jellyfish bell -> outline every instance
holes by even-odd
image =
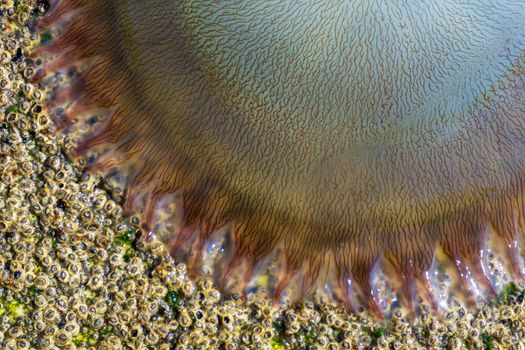
[[[104,122],[97,132],[83,139],[71,153],[78,156],[94,151],[99,152],[91,170],[123,169],[127,177],[126,206],[130,213],[142,202],[145,231],[155,232],[161,211],[171,230],[160,236],[173,256],[199,269],[213,241],[221,258],[212,262],[218,281],[244,290],[268,265],[273,265],[271,292],[277,298],[286,289],[300,299],[326,281],[335,295],[351,307],[357,303],[355,293],[364,296],[363,304],[381,314],[374,281],[381,270],[407,307],[413,305],[416,289],[434,300],[432,269],[438,248],[457,272],[458,292],[472,281],[488,292],[494,287],[482,260],[490,232],[498,239],[513,277],[520,278],[519,243],[524,222],[523,185],[525,170],[525,5],[520,1],[485,0],[476,2],[432,1],[293,1],[129,0],[56,0],[38,26],[42,31],[57,27],[62,33],[37,51],[52,58],[46,71],[50,73],[73,67],[80,73],[69,88],[53,97],[54,104],[66,104],[64,123],[97,113]]]

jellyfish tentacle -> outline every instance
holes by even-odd
[[[394,269],[389,275],[398,277],[398,284],[401,283],[397,288],[401,291],[402,301],[409,312],[414,314],[416,310],[415,299],[417,283],[419,282],[424,284],[424,274],[430,270],[433,260],[436,244],[436,231],[434,227],[430,226],[425,226],[420,228],[412,228],[403,230],[389,235],[385,257],[386,263],[390,265]]]
[[[489,209],[490,222],[496,233],[502,240],[504,253],[510,267],[510,271],[514,279],[521,280],[524,278],[524,273],[519,262],[519,249],[518,242],[520,238],[519,227],[520,215],[522,215],[519,208],[523,207],[522,196],[518,196],[518,198],[505,198],[505,200],[492,200]]]

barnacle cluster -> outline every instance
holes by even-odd
[[[57,135],[53,123],[54,117],[44,106],[47,92],[29,80],[46,63],[29,57],[31,47],[50,40],[51,33],[32,33],[35,21],[50,7],[47,0],[0,0],[0,243],[0,345],[2,349],[276,349],[497,349],[525,347],[525,307],[523,286],[509,282],[498,299],[472,314],[459,303],[453,303],[443,315],[423,310],[415,320],[398,309],[389,321],[378,321],[364,314],[350,314],[342,307],[322,297],[296,305],[273,306],[265,293],[255,291],[244,298],[237,294],[220,293],[209,278],[195,282],[188,277],[186,265],[173,261],[160,242],[140,240],[140,222],[135,218],[127,219],[123,216],[119,194],[101,179],[85,173],[83,165],[73,163],[64,152],[70,143],[67,136]]]

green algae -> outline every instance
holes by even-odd
[[[96,345],[98,342],[97,338],[95,337],[96,333],[95,331],[90,331],[86,333],[80,333],[73,337],[72,342],[77,346],[79,346],[83,344],[88,344],[86,345],[92,346]]]
[[[128,228],[120,232],[116,239],[117,242],[122,244],[126,246],[127,249],[136,249],[136,241],[140,234],[140,231],[137,230],[132,228]]]
[[[175,309],[179,300],[179,295],[177,292],[173,291],[168,291],[164,299],[170,308]]]
[[[498,295],[497,300],[498,304],[507,304],[514,300],[519,296],[523,294],[522,291],[519,290],[517,285],[513,282],[508,282],[504,287],[503,291]]]
[[[280,349],[284,348],[285,328],[284,323],[282,319],[279,319],[274,322],[273,323],[273,328],[275,336],[273,337],[271,342],[272,346],[272,349]]]
[[[300,342],[304,342],[305,345],[314,345],[316,342],[318,338],[318,334],[312,327],[308,327],[302,326],[300,331],[298,335],[298,339]]]
[[[379,327],[375,328],[370,331],[370,335],[373,339],[377,339],[385,336],[386,334],[386,329],[383,327]]]
[[[19,108],[19,104],[17,103],[14,104],[6,108],[4,113],[6,114],[4,115],[8,115],[12,113],[21,113],[21,110]]]
[[[124,255],[123,254],[123,259],[125,262],[129,262],[132,258],[136,256],[136,254],[134,250],[132,249],[128,249]]]
[[[491,350],[495,349],[495,340],[493,336],[489,335],[482,335],[482,341],[484,350]]]
[[[40,34],[40,42],[43,44],[51,41],[53,37],[52,37],[51,33],[47,32],[43,32],[45,33]]]
[[[43,291],[40,289],[34,286],[31,286],[29,289],[30,294],[33,296],[41,295]]]
[[[275,339],[272,339],[271,344],[272,350],[280,350],[285,348],[285,347],[284,343],[282,339],[281,340],[277,339],[273,338]]]
[[[20,318],[27,316],[30,310],[27,306],[18,300],[6,301],[3,297],[0,301],[0,316],[7,316],[10,321],[14,321]]]

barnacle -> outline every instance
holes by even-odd
[[[142,208],[145,234],[158,233],[175,259],[183,259],[194,273],[198,272],[209,245],[219,239],[225,251],[213,265],[222,288],[235,286],[244,291],[257,271],[271,262],[274,267],[270,288],[277,298],[288,287],[296,298],[303,296],[320,280],[328,279],[333,293],[351,307],[355,304],[354,289],[366,295],[365,304],[378,313],[382,307],[372,295],[372,278],[379,264],[392,278],[395,289],[402,292],[404,304],[410,306],[417,283],[431,300],[434,286],[429,273],[437,246],[456,265],[463,288],[473,278],[489,292],[494,288],[485,271],[483,254],[489,230],[502,242],[510,271],[519,279],[523,273],[518,259],[520,232],[524,225],[525,87],[525,7],[521,1],[512,0],[466,3],[455,1],[426,2],[312,1],[301,2],[259,1],[154,0],[147,3],[120,0],[57,0],[38,26],[44,30],[62,32],[35,53],[53,58],[43,74],[65,71],[78,75],[65,91],[56,91],[52,103],[65,106],[59,123],[65,127],[76,120],[102,126],[78,144],[71,154],[79,156],[93,151],[98,157],[88,165],[92,172],[117,168],[127,174],[126,206],[129,213]],[[170,226],[158,227],[164,212],[168,212]],[[60,183],[65,177],[64,171],[51,174]],[[194,293],[186,281],[182,290],[187,295]]]

